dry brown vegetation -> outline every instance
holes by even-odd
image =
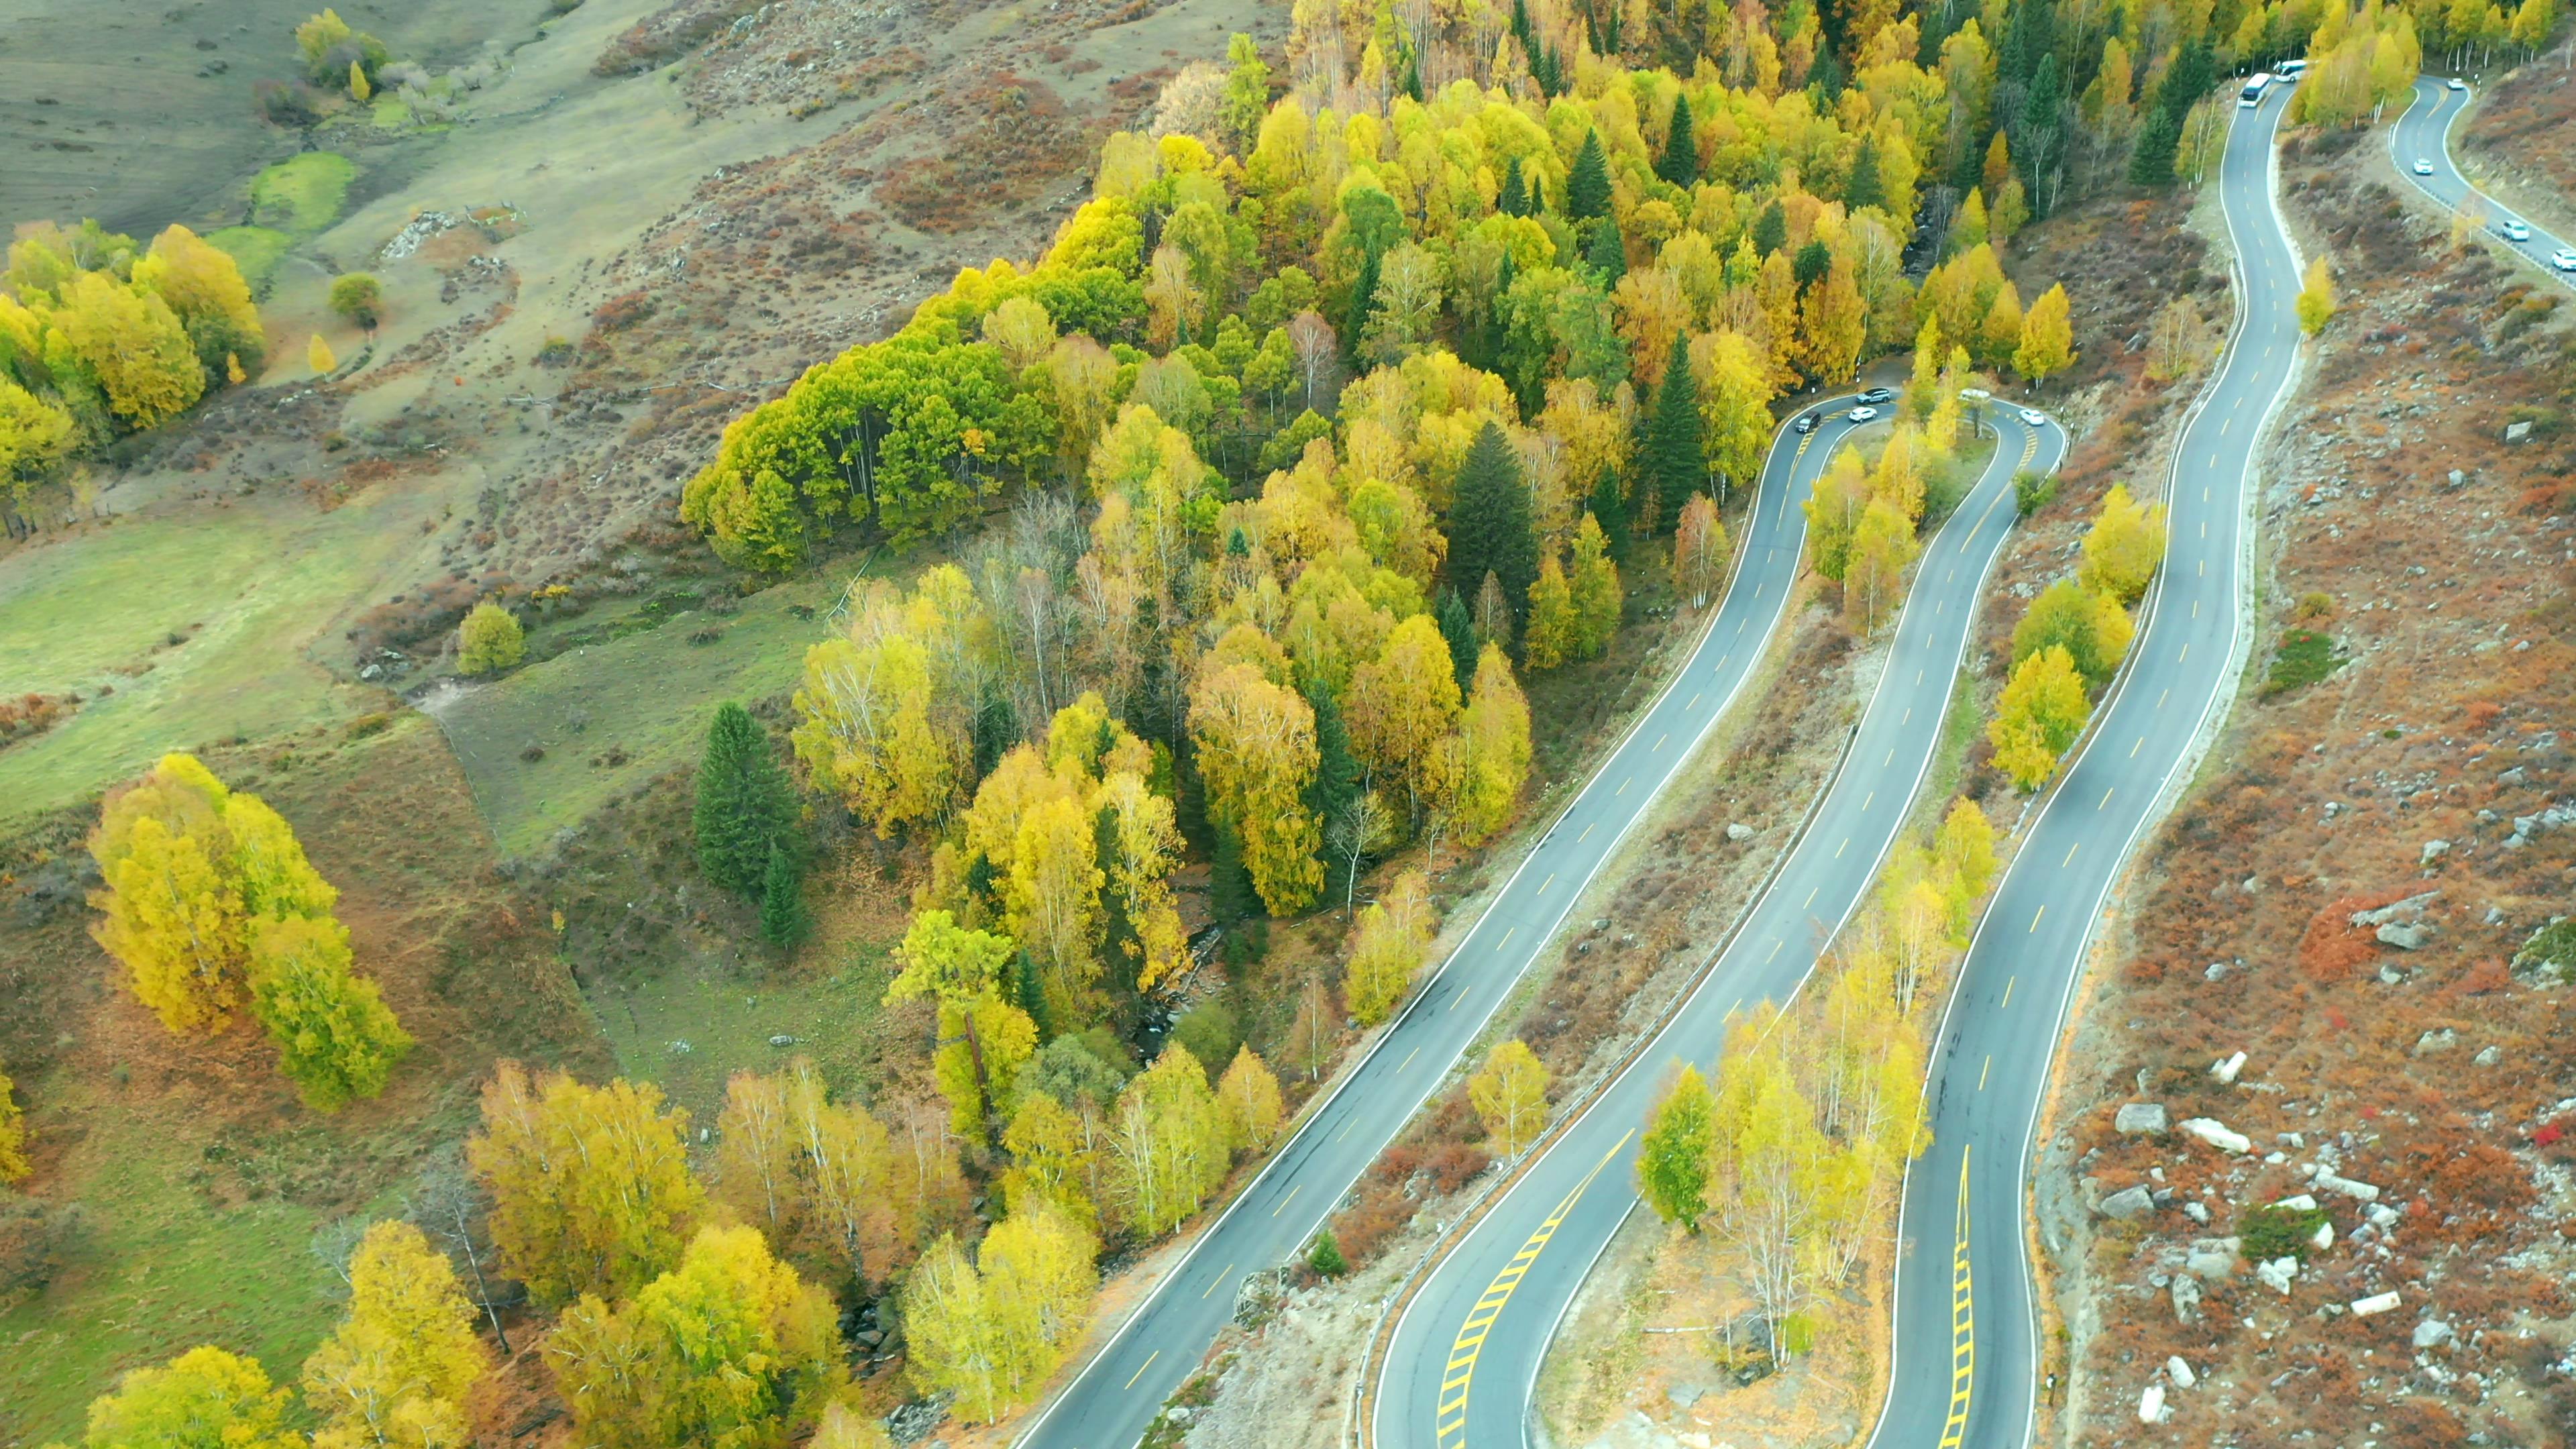
[[[2576,129],[2576,75],[2571,75],[2566,47],[2572,40],[2479,89],[2471,114],[2455,133],[2455,141],[2478,174],[2479,183],[2510,204],[2529,207],[2563,236],[2576,220],[2576,151],[2566,140]]]
[[[2345,300],[2266,459],[2262,542],[2272,561],[2245,689],[2204,776],[2143,859],[2078,1038],[2050,1139],[2043,1197],[2093,1202],[2136,1183],[2151,1187],[2159,1207],[2134,1223],[2053,1213],[2041,1234],[2056,1256],[2080,1374],[2068,1434],[2088,1445],[2136,1442],[2138,1396],[2172,1354],[2192,1365],[2200,1386],[2172,1392],[2171,1443],[2264,1442],[2371,1427],[2380,1444],[2563,1443],[2576,1433],[2576,1383],[2566,1370],[2576,1173],[2565,1135],[2567,988],[2505,964],[2570,899],[2576,833],[2533,821],[2568,792],[2565,702],[2576,685],[2568,405],[2576,399],[2576,353],[2545,285],[2401,202],[2384,165],[2342,138],[2288,147],[2283,199],[2309,250],[2334,256]],[[2338,1234],[2284,1294],[2260,1283],[2227,1245],[2192,1270],[2186,1245],[2235,1233],[2244,1209],[2313,1189],[2297,1169],[2324,1155],[2336,1174],[2379,1187],[2376,1219],[2356,1199],[2315,1190]],[[2236,1158],[2188,1138],[2116,1134],[2115,1107],[2160,1101],[2174,1120],[2210,1116],[2255,1139],[2254,1153]],[[2320,631],[2332,644],[2321,679],[2279,650],[2294,627]],[[2346,1305],[2387,1288],[2402,1295],[2398,1311],[2356,1319]],[[2209,1065],[2241,1049],[2248,1060],[2235,1086],[2216,1081]],[[2178,1313],[2171,1286],[2188,1278],[2202,1290],[2194,1313]],[[2419,934],[2353,918],[2386,907]],[[2502,445],[2513,421],[2534,423],[2528,442]],[[2416,1342],[2426,1322],[2450,1325],[2442,1342]]]

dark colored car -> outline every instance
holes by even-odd
[[[1857,393],[1857,401],[1864,404],[1882,404],[1892,401],[1896,395],[1893,390],[1883,387],[1873,387]]]
[[[1820,411],[1810,411],[1797,419],[1793,424],[1793,431],[1802,436],[1813,432],[1820,422],[1821,416]]]

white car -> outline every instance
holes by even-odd
[[[2430,160],[2418,158],[2413,164],[2412,169],[2414,174],[2420,176],[2430,176],[2434,174],[2435,168]]]
[[[2046,416],[2037,410],[2025,407],[2018,410],[2018,415],[2021,421],[2034,428],[2044,425],[2047,420]]]
[[[2512,219],[2505,219],[2499,223],[2499,233],[2508,240],[2516,243],[2529,242],[2531,235],[2530,230],[2527,225],[2520,221]]]
[[[2561,247],[2550,258],[2551,265],[2558,270],[2565,272],[2576,273],[2576,248]]]
[[[1879,415],[1877,408],[1866,406],[1859,406],[1851,409],[1847,415],[1849,422],[1856,424],[1866,423],[1876,419]]]
[[[2457,77],[2447,80],[2447,88],[2452,91],[2464,91],[2468,88],[2465,82]]]

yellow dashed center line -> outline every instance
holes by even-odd
[[[1137,1380],[1141,1378],[1142,1374],[1159,1355],[1159,1349],[1149,1354],[1148,1358],[1131,1377],[1123,1387],[1122,1391],[1133,1388]]]
[[[1230,1261],[1216,1278],[1202,1294],[1203,1300],[1211,1295],[1216,1288],[1226,1282],[1234,1265]]]

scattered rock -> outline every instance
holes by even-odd
[[[2401,1215],[2391,1206],[2374,1203],[2364,1208],[2364,1214],[2373,1226],[2384,1230],[2399,1221]]]
[[[1729,823],[1726,828],[1726,837],[1732,842],[1741,842],[1751,839],[1755,833],[1752,827],[1739,823]]]
[[[2241,1240],[2235,1236],[2194,1239],[2187,1248],[2184,1267],[2188,1273],[2202,1279],[2223,1279],[2231,1276],[2241,1255]]]
[[[2180,1124],[2182,1130],[2207,1144],[2235,1154],[2249,1153],[2253,1144],[2250,1139],[2209,1118],[2186,1119]]]
[[[2412,1056],[2422,1057],[2447,1053],[2457,1045],[2457,1034],[2455,1029],[2448,1027],[2422,1032],[2412,1050]]]
[[[2160,1385],[2151,1384],[2142,1391],[2138,1407],[2138,1417],[2140,1422],[2150,1425],[2160,1423],[2167,1417],[2164,1388]]]
[[[1699,1384],[1678,1382],[1667,1386],[1666,1397],[1677,1408],[1687,1410],[1708,1392],[1708,1387]]]
[[[2188,1274],[2174,1276],[2168,1288],[2178,1321],[2185,1324],[2193,1323],[2198,1317],[2198,1306],[2201,1295],[2199,1279]]]
[[[2434,928],[2419,922],[2393,922],[2378,927],[2374,933],[2377,941],[2408,951],[2417,950],[2431,941],[2436,933]]]
[[[2354,928],[2375,927],[2398,921],[2411,920],[2420,916],[2428,905],[2441,895],[2439,889],[2418,894],[2379,908],[2354,913],[2348,920]]]
[[[2322,1252],[2331,1249],[2336,1234],[2330,1220],[2320,1223],[2316,1231],[2310,1236],[2309,1243],[2312,1250]]]
[[[2439,839],[2425,841],[2421,850],[2419,865],[2429,867],[2436,861],[2447,855],[2451,848],[2450,841]]]
[[[2197,1199],[2185,1201],[2182,1211],[2197,1224],[2205,1226],[2211,1222],[2211,1215],[2207,1206]]]
[[[2142,1183],[2109,1195],[2101,1202],[2099,1210],[2103,1215],[2122,1220],[2132,1220],[2144,1217],[2151,1213],[2155,1206],[2151,1190]]]
[[[2412,1334],[2412,1344],[2419,1349],[2429,1349],[2454,1338],[2454,1330],[2449,1323],[2436,1319],[2426,1319],[2416,1326]]]
[[[2120,1106],[2115,1117],[2115,1130],[2123,1134],[2136,1135],[2161,1135],[2167,1131],[2169,1125],[2167,1109],[2161,1104],[2143,1103],[2130,1103]]]
[[[2186,1361],[2177,1355],[2169,1357],[2166,1363],[2166,1370],[2169,1378],[2177,1387],[2188,1389],[2196,1385],[2196,1376]]]
[[[2222,962],[2212,962],[2205,968],[2204,975],[2206,980],[2214,983],[2222,979],[2228,972],[2228,963]]]
[[[2285,1296],[2289,1294],[2300,1270],[2299,1260],[2294,1256],[2285,1256],[2258,1263],[2255,1270],[2258,1279]]]
[[[2319,1205],[2313,1195],[2303,1193],[2278,1200],[2274,1206],[2303,1212],[2315,1211]]]
[[[2466,477],[2464,471],[2459,469],[2452,469],[2448,471],[2447,480],[2448,486],[2453,489],[2457,489],[2465,485]]]
[[[2474,1064],[2481,1066],[2495,1066],[2501,1062],[2501,1051],[2499,1046],[2491,1044],[2478,1052],[2472,1059]]]
[[[2237,1079],[2247,1059],[2244,1051],[2240,1050],[2213,1064],[2211,1075],[2223,1085],[2232,1085]]]
[[[2322,1190],[2338,1193],[2365,1202],[2376,1202],[2381,1192],[2377,1186],[2344,1178],[2321,1168],[2314,1178],[2315,1185]]]
[[[2508,444],[2518,444],[2528,438],[2532,430],[2533,424],[2527,420],[2508,423],[2504,433],[2504,441]]]
[[[2400,1305],[2401,1299],[2399,1292],[2394,1289],[2352,1301],[2349,1305],[2350,1310],[2356,1317],[2366,1317],[2393,1309]]]

